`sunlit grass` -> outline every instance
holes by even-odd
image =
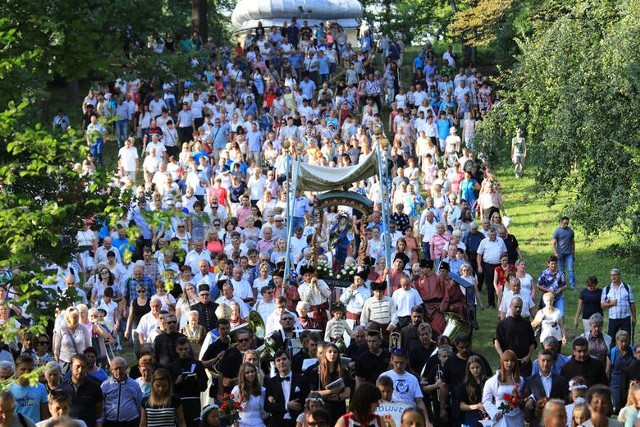
[[[548,206],[549,199],[535,195],[533,191],[534,180],[528,176],[517,180],[513,175],[512,169],[507,167],[498,170],[498,178],[502,186],[507,215],[512,221],[508,231],[517,237],[522,252],[527,262],[527,270],[536,280],[542,270],[546,269],[546,259],[553,254],[551,247],[551,237],[563,213],[562,209],[569,199],[566,193],[560,195],[552,206]],[[586,237],[580,229],[570,223],[576,234],[576,257],[575,266],[577,291],[573,292],[568,289],[565,293],[565,323],[568,341],[582,332],[580,322],[579,329],[573,328],[573,320],[575,315],[579,292],[588,277],[594,275],[598,278],[601,288],[609,283],[609,270],[613,267],[619,267],[623,273],[623,280],[633,286],[634,292],[638,290],[636,280],[639,267],[632,259],[624,259],[602,254],[603,250],[614,244],[624,244],[622,236],[613,232],[608,232],[588,243]],[[474,332],[474,350],[485,355],[493,366],[497,367],[498,358],[493,346],[493,338],[497,321],[497,310],[492,310],[478,311],[480,330]],[[563,347],[563,353],[570,354],[570,345]],[[486,301],[486,290],[483,290],[483,301]]]

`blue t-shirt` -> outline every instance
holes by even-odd
[[[573,249],[574,231],[569,227],[565,228],[559,227],[554,231],[553,237],[556,241],[556,245],[557,251],[559,255],[568,255],[573,253]]]
[[[39,383],[35,386],[22,386],[14,382],[10,385],[9,389],[15,398],[15,414],[20,413],[28,417],[35,422],[41,421],[40,409],[42,404],[48,403],[48,398],[46,389],[43,384]]]

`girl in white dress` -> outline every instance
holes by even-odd
[[[233,388],[232,393],[235,401],[241,403],[242,408],[239,412],[240,419],[238,421],[238,427],[265,427],[263,419],[269,415],[264,411],[265,395],[265,389],[261,387],[258,377],[257,368],[251,363],[245,362],[241,364],[238,375],[238,384]]]
[[[519,375],[519,370],[517,356],[512,350],[506,350],[501,357],[500,368],[496,374],[487,381],[483,389],[482,404],[487,414],[493,422],[493,426],[500,427],[524,427],[523,412],[519,405],[512,407],[505,398],[514,395],[514,390],[519,392],[523,389],[524,378]]]

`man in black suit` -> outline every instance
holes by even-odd
[[[550,350],[544,349],[538,353],[537,359],[540,370],[539,374],[534,375],[527,378],[524,386],[523,393],[526,397],[532,395],[535,399],[530,399],[527,403],[525,409],[525,418],[530,422],[531,426],[536,427],[540,425],[540,419],[543,407],[548,400],[553,399],[561,399],[567,402],[568,396],[568,385],[567,380],[563,377],[552,373],[552,368],[554,361],[554,353]]]
[[[237,345],[224,352],[221,362],[222,385],[225,393],[230,393],[233,388],[237,383],[237,377],[240,366],[242,363],[244,353],[251,348],[251,344],[253,340],[253,336],[251,331],[247,329],[240,329],[236,335],[236,341]]]
[[[505,350],[510,350],[514,351],[520,363],[520,370],[524,377],[531,374],[532,370],[532,355],[536,346],[536,341],[533,329],[530,322],[522,317],[523,299],[516,296],[510,302],[511,315],[506,317],[498,323],[494,340],[494,347],[500,357]]]
[[[274,359],[277,375],[271,378],[265,380],[266,396],[264,408],[271,416],[268,427],[295,427],[297,416],[304,410],[304,403],[309,391],[307,382],[304,377],[293,373],[291,370],[291,361],[286,352],[282,350],[278,350],[275,354]]]
[[[211,301],[211,290],[209,285],[203,283],[198,286],[198,290],[199,302],[191,306],[191,309],[199,312],[199,324],[205,327],[208,332],[216,328],[218,319],[215,313],[218,306],[215,302]]]
[[[280,322],[281,328],[274,331],[271,337],[275,343],[275,350],[284,349],[289,355],[290,359],[293,359],[294,351],[297,353],[298,348],[294,348],[292,344],[292,340],[300,340],[299,332],[294,331],[295,319],[293,315],[287,311],[284,311],[280,316]]]

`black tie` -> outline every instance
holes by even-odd
[[[280,382],[286,381],[290,381],[290,377],[288,376],[284,377],[280,377],[279,380],[280,378]]]

